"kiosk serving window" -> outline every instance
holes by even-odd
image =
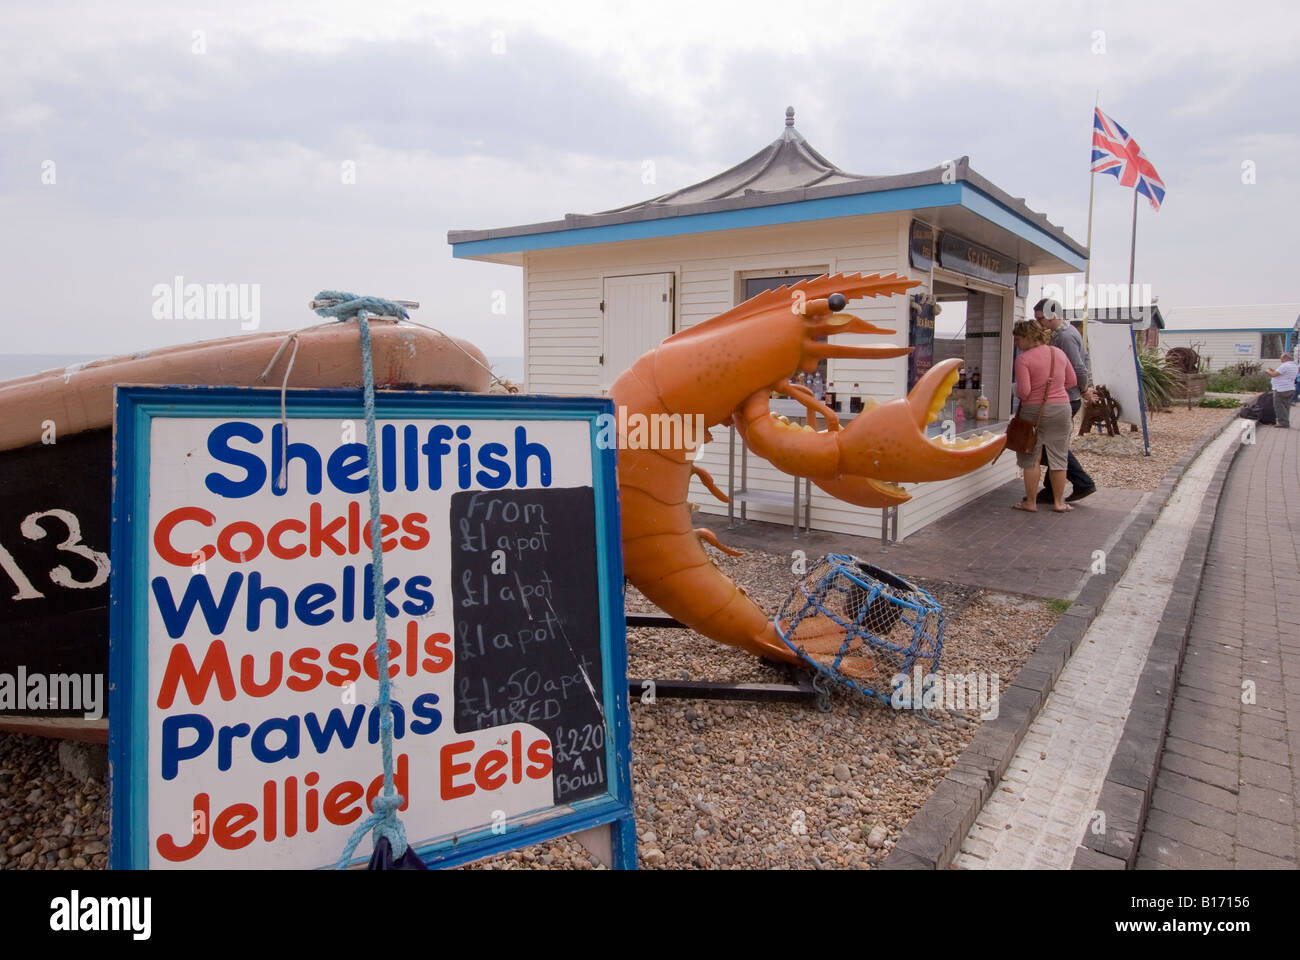
[[[1001,328],[1004,305],[1002,296],[994,293],[982,292],[935,278],[934,284],[935,298],[940,309],[935,321],[934,363],[956,357],[963,362],[958,381],[937,424],[952,419],[958,433],[982,427],[985,422],[978,419],[981,395],[989,402],[989,423],[1001,419],[1003,386],[1000,377],[1002,342]]]

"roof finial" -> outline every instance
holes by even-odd
[[[794,109],[792,106],[788,106],[785,112],[785,127],[793,127],[794,123]]]

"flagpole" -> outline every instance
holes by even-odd
[[[1089,164],[1090,170],[1090,183],[1086,248],[1088,248],[1088,257],[1085,263],[1085,279],[1084,302],[1082,317],[1082,338],[1085,350],[1089,349],[1088,336],[1088,320],[1090,304],[1090,286],[1091,264],[1092,231],[1095,185],[1095,173],[1092,169],[1093,165],[1090,158]],[[1093,121],[1093,128],[1095,129],[1096,110],[1099,106],[1099,89],[1095,98]]]
[[[1134,193],[1131,238],[1130,269],[1128,293],[1130,326],[1130,338],[1133,350],[1136,370],[1138,374],[1138,393],[1144,445],[1144,456],[1150,456],[1148,429],[1144,393],[1142,386],[1140,366],[1137,355],[1138,351],[1135,334],[1131,325],[1133,304],[1135,265],[1136,218],[1138,206],[1138,193],[1135,184]]]
[[[1084,337],[1086,346],[1086,323],[1089,317],[1090,299],[1091,256],[1092,236],[1092,226],[1095,188],[1095,171],[1090,176],[1090,181],[1087,238],[1086,243],[1089,253],[1088,258],[1085,262],[1085,279],[1084,304],[1082,318],[1085,324],[1084,328],[1085,332]]]
[[[1132,298],[1135,273],[1135,250],[1136,228],[1136,218],[1138,206],[1138,192],[1135,185],[1134,189],[1132,221],[1129,287],[1130,312],[1132,307]]]

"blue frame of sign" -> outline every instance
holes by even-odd
[[[598,609],[600,698],[596,701],[605,726],[600,749],[605,776],[599,793],[512,813],[506,822],[485,822],[473,828],[408,837],[426,865],[448,867],[596,827],[610,827],[614,867],[636,868],[636,840],[630,769],[630,735],[620,522],[615,451],[597,440],[614,409],[610,399],[388,391],[376,396],[376,421],[504,422],[538,430],[573,431],[565,422],[585,422],[591,460],[589,503],[594,504],[595,581],[585,599]],[[150,553],[156,546],[150,511],[154,429],[161,421],[276,421],[281,417],[281,391],[255,388],[168,386],[116,388],[111,550],[109,702],[110,807],[112,819],[111,868],[144,869],[151,863],[150,791],[155,779],[150,740],[150,676],[151,611]],[[287,423],[312,420],[355,421],[364,442],[364,412],[360,390],[288,390]],[[379,746],[358,742],[366,781],[381,769]],[[316,864],[288,863],[292,866],[330,866],[342,851],[325,845]],[[364,864],[370,853],[368,840],[360,845],[352,865]],[[264,633],[270,645],[286,631]],[[292,492],[279,501],[286,508],[294,506]],[[156,629],[151,642],[167,642]],[[444,528],[430,522],[431,533]],[[455,551],[450,533],[446,548]]]

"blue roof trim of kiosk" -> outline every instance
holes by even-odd
[[[934,184],[769,205],[588,226],[557,225],[556,229],[452,242],[453,257],[468,258],[516,252],[665,237],[901,211],[960,206],[997,225],[1082,271],[1086,258],[1036,224],[1025,219],[966,182]]]

